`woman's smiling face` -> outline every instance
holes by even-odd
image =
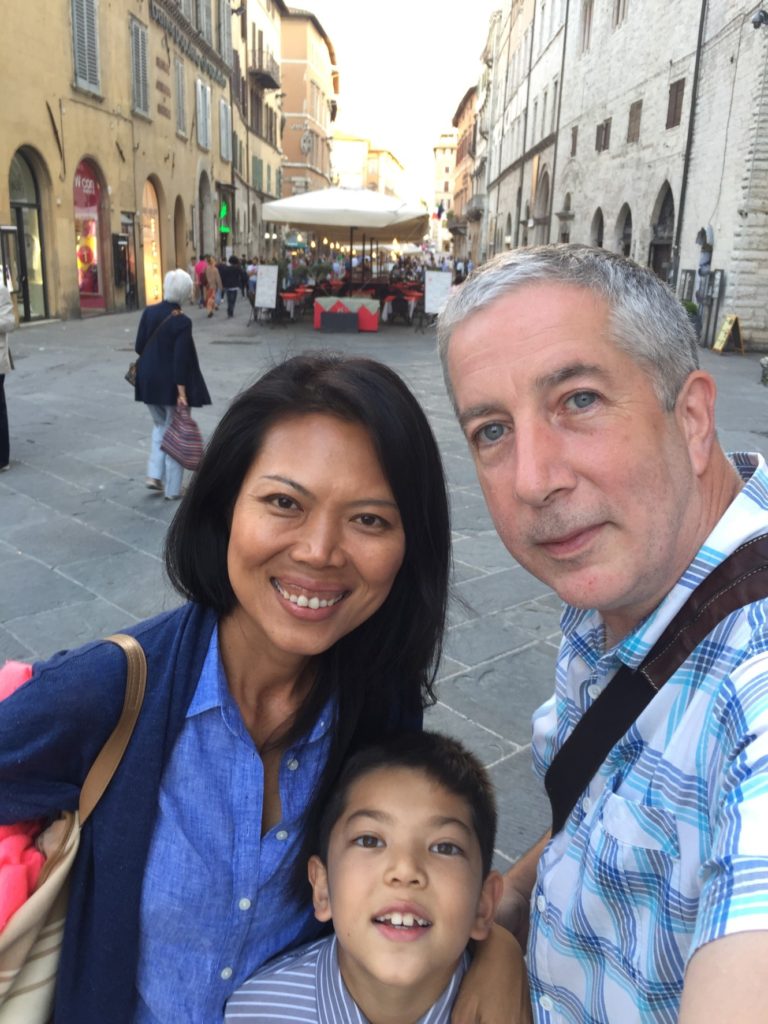
[[[252,644],[255,658],[273,657],[279,664],[296,657],[300,661],[325,651],[375,613],[388,596],[405,554],[405,536],[397,504],[365,427],[321,412],[281,419],[267,432],[262,446],[245,477],[233,509],[227,556],[228,576],[238,604],[230,615]]]

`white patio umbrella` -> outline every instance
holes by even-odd
[[[367,239],[390,240],[394,237],[404,241],[409,240],[420,241],[428,228],[428,212],[423,205],[404,201],[398,198],[369,190],[332,187],[264,203],[262,207],[262,220],[288,224],[297,228],[321,231],[332,240],[345,239],[349,232],[362,232]]]

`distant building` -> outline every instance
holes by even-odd
[[[117,5],[84,0],[47,4],[30,37],[31,5],[16,0],[3,4],[3,78],[7,100],[0,114],[0,262],[11,279],[23,320],[73,316],[134,307],[160,299],[164,273],[203,251],[223,252],[228,241],[234,191],[230,83],[233,62],[231,5],[223,0],[129,0]]]
[[[343,187],[354,188],[364,188],[394,196],[401,196],[403,192],[403,181],[404,169],[397,157],[387,149],[375,148],[368,138],[343,132],[336,128],[333,133],[333,176],[335,183]]]
[[[453,183],[455,172],[457,141],[457,132],[455,128],[442,132],[433,149],[434,161],[434,193],[430,221],[430,241],[436,252],[451,252],[451,235],[448,229],[448,214],[452,215]]]
[[[331,184],[331,126],[336,117],[339,80],[335,54],[331,41],[316,16],[308,12],[291,8],[282,21],[282,41],[283,111],[284,119],[282,196],[288,196],[327,187]]]
[[[235,253],[268,257],[277,251],[277,238],[273,241],[274,226],[263,222],[261,211],[263,202],[280,197],[282,189],[281,119],[282,115],[282,19],[289,14],[283,0],[271,0],[267,5],[252,1],[239,3],[240,13],[234,18],[232,90],[234,114],[233,137],[233,160],[235,195],[231,247]]]
[[[453,182],[453,208],[448,219],[448,228],[453,237],[453,250],[456,258],[465,260],[469,257],[468,230],[470,203],[473,193],[473,179],[476,136],[476,123],[475,114],[478,88],[472,85],[466,92],[458,106],[452,122],[457,131],[457,143],[456,158]]]
[[[500,12],[491,19],[487,44],[478,73],[478,126],[474,143],[475,177],[470,194],[458,154],[455,199],[463,201],[462,216],[455,210],[459,230],[471,214],[471,195],[479,196],[482,158],[486,160],[487,199],[482,212],[481,255],[546,241],[586,242],[625,254],[652,268],[684,298],[697,304],[703,343],[710,344],[724,313],[739,315],[743,337],[755,348],[768,349],[768,86],[768,28],[754,20],[753,0],[730,0],[726,3],[686,0],[660,5],[644,0],[503,0]],[[467,132],[467,93],[456,113]]]

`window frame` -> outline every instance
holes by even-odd
[[[74,83],[77,88],[96,94],[101,95],[100,58],[98,23],[98,0],[72,0],[71,7]]]
[[[134,17],[130,16],[132,97],[131,112],[150,118],[149,75],[148,31],[147,26]]]
[[[666,127],[668,129],[676,127],[680,125],[682,121],[682,116],[683,102],[685,91],[685,77],[670,83],[669,88]]]

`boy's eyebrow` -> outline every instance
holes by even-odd
[[[345,820],[345,824],[349,825],[359,818],[369,818],[390,825],[394,820],[393,816],[383,811],[363,808],[353,812]],[[430,827],[444,827],[450,825],[456,825],[470,837],[474,834],[473,829],[460,819],[452,816],[434,815],[424,823]]]

